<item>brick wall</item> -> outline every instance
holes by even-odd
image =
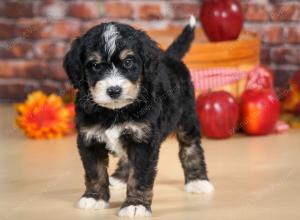
[[[69,86],[66,81],[66,77],[61,66],[63,56],[68,47],[70,41],[94,25],[102,21],[117,20],[132,24],[145,29],[150,28],[162,28],[172,25],[183,25],[190,14],[198,15],[199,6],[202,1],[194,0],[157,0],[153,1],[147,0],[134,0],[130,1],[122,0],[67,0],[1,0],[0,5],[0,100],[20,100],[30,91],[40,89],[49,92],[55,92],[62,94]],[[250,30],[258,32],[262,37],[263,46],[262,51],[262,62],[270,66],[275,72],[277,85],[284,85],[289,77],[300,65],[300,0],[248,0],[243,2],[246,21],[245,27]]]

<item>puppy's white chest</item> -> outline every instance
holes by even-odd
[[[124,123],[122,124],[116,125],[107,129],[105,129],[98,125],[89,127],[82,127],[80,130],[83,135],[86,142],[90,143],[93,139],[98,141],[99,142],[104,142],[106,145],[106,149],[118,156],[120,156],[124,154],[125,153],[121,139],[122,134],[129,134],[136,141],[141,141],[148,136],[149,132],[149,126],[145,124],[139,123]]]
[[[122,130],[120,127],[116,126],[111,128],[110,128],[104,131],[103,136],[104,141],[106,144],[106,149],[110,151],[117,155],[122,155],[124,152],[122,145],[120,141],[120,137],[122,132]]]

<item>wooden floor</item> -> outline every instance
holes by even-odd
[[[153,219],[176,220],[199,220],[214,219],[221,220],[261,219],[265,220],[300,219],[300,131],[292,131],[286,134],[253,138],[238,136],[229,140],[215,141],[205,139],[203,143],[206,153],[209,175],[216,189],[212,196],[188,194],[183,191],[183,176],[177,155],[178,147],[174,139],[167,140],[162,147],[157,179],[155,185],[153,207]],[[74,208],[75,203],[84,190],[82,166],[75,145],[75,136],[64,138],[59,140],[41,141],[27,140],[13,124],[14,114],[11,107],[0,106],[0,219],[44,220],[49,219],[57,220],[62,219],[106,220],[117,219],[116,213],[125,196],[125,190],[112,190],[110,208],[106,210],[94,211],[84,211]],[[112,157],[110,170],[111,172],[117,160]]]

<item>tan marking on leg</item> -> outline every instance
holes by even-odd
[[[150,188],[138,189],[137,186],[137,182],[134,176],[134,171],[131,167],[129,170],[129,174],[127,186],[127,196],[126,200],[123,204],[122,207],[124,207],[131,204],[141,204],[148,208],[150,208],[152,201],[153,196],[153,192],[152,187]]]
[[[107,170],[106,166],[102,163],[98,163],[96,168],[98,173],[98,177],[97,179],[87,180],[87,178],[85,182],[86,188],[86,193],[84,194],[90,195],[96,198],[100,198],[106,201],[108,201],[109,197],[109,182]]]

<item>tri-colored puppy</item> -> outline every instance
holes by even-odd
[[[176,132],[180,147],[179,155],[185,175],[185,191],[195,193],[208,193],[213,191],[213,187],[208,180],[203,150],[200,143],[201,139],[197,115],[195,110],[194,91],[189,71],[181,60],[189,48],[194,36],[195,18],[191,17],[190,22],[170,47],[164,53],[146,33],[127,25],[113,22],[100,24],[91,29],[85,34],[74,41],[70,50],[66,55],[64,62],[64,68],[71,82],[78,91],[76,99],[76,122],[78,133],[77,143],[85,172],[85,180],[86,190],[78,203],[78,207],[84,209],[107,209],[110,196],[109,185],[118,186],[127,186],[127,196],[118,214],[122,217],[150,216],[154,182],[159,154],[160,145],[170,133]],[[107,171],[109,152],[120,157],[119,166],[113,175],[109,178]]]

